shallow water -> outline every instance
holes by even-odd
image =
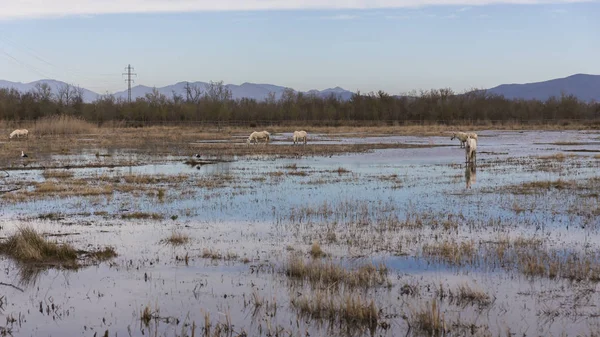
[[[290,302],[295,293],[311,292],[293,287],[282,271],[291,250],[306,253],[314,240],[337,261],[352,264],[368,261],[382,262],[389,268],[390,288],[370,289],[363,294],[374,299],[390,329],[377,328],[377,335],[405,335],[409,329],[405,319],[437,296],[435,290],[441,284],[448,289],[467,283],[484,290],[494,301],[484,310],[472,305],[456,306],[443,297],[439,302],[448,319],[478,326],[480,335],[506,335],[507,331],[521,335],[589,335],[598,320],[595,309],[597,284],[539,277],[531,278],[500,266],[483,263],[456,266],[422,257],[422,246],[444,240],[485,242],[497,240],[500,235],[539,237],[552,249],[587,252],[600,250],[597,212],[598,196],[585,189],[544,189],[525,194],[509,192],[505,189],[526,182],[563,180],[583,183],[598,176],[600,162],[592,152],[565,152],[571,150],[600,151],[597,132],[519,132],[489,131],[479,133],[476,173],[464,166],[464,149],[448,137],[409,137],[399,136],[344,138],[317,135],[313,143],[410,143],[428,145],[449,145],[444,147],[374,150],[366,153],[284,159],[265,157],[238,158],[234,161],[194,167],[182,163],[187,158],[175,156],[151,158],[133,153],[113,151],[110,157],[95,157],[95,151],[42,158],[77,165],[100,161],[111,162],[124,159],[137,163],[131,166],[70,169],[74,177],[57,179],[88,179],[89,184],[107,177],[142,176],[183,177],[180,182],[158,182],[132,194],[116,190],[109,195],[92,196],[44,197],[25,202],[1,199],[0,236],[12,235],[18,226],[29,224],[42,233],[71,234],[56,239],[84,249],[113,245],[119,255],[114,260],[74,271],[48,269],[33,277],[22,277],[23,267],[5,256],[0,262],[5,274],[4,281],[22,288],[3,287],[2,315],[17,320],[5,326],[18,336],[102,335],[107,329],[111,335],[182,335],[183,322],[196,322],[198,335],[208,312],[213,323],[230,321],[236,334],[244,330],[251,336],[265,335],[280,325],[287,335],[360,335],[360,331],[332,330],[330,325],[299,317]],[[376,223],[387,216],[402,219],[419,214],[426,224],[420,229],[405,228],[379,234],[360,230],[359,222]],[[2,181],[5,186],[46,181],[42,170],[14,170]],[[190,243],[176,248],[160,242],[176,229],[192,237]],[[202,258],[204,248],[238,255],[229,261]],[[276,314],[265,304],[253,315],[252,293],[277,304]],[[146,305],[159,310],[148,327],[140,322],[140,313]],[[133,212],[159,213],[163,220],[122,218]],[[458,227],[446,231],[433,226],[432,222],[453,218]],[[401,287],[413,283],[419,290],[419,296],[401,295]],[[274,144],[288,146],[290,134],[274,135]],[[560,160],[538,159],[558,153],[578,155]],[[48,212],[62,215],[58,221],[37,219]],[[153,192],[164,188],[165,198],[159,200]],[[334,232],[338,241],[327,241],[325,233]],[[578,142],[586,145],[554,145],[558,142]],[[190,258],[187,264],[179,259],[187,254]],[[340,238],[354,238],[355,244]],[[486,223],[497,220],[501,226]]]

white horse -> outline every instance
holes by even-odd
[[[23,137],[28,138],[28,130],[24,129],[17,129],[10,133],[9,139],[16,138],[14,137],[19,138]]]
[[[460,141],[460,147],[462,148],[467,140],[468,136],[466,133],[462,132],[457,132],[452,134],[451,140],[453,140],[457,137]]]
[[[303,142],[306,146],[307,140],[307,133],[304,131],[294,131],[293,137],[293,141],[294,145],[298,142],[298,143]]]
[[[470,132],[471,133],[466,133],[468,137],[472,138],[476,140],[478,140],[478,137],[476,133]]]
[[[466,162],[468,163],[472,163],[476,162],[476,157],[477,141],[473,138],[469,137],[466,141],[465,150]]]
[[[262,131],[260,132],[254,132],[249,136],[247,140],[247,143],[248,147],[251,142],[258,143],[259,140],[264,140],[266,145],[269,143],[270,139],[270,133],[266,131]]]

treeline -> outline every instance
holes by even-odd
[[[32,120],[51,115],[69,115],[100,123],[108,121],[169,122],[182,121],[269,121],[273,122],[326,120],[331,121],[434,121],[467,120],[472,121],[574,119],[600,119],[600,104],[583,102],[570,94],[544,101],[534,100],[511,100],[479,90],[458,94],[449,89],[430,90],[403,96],[392,96],[382,91],[365,94],[358,92],[349,100],[343,100],[334,96],[322,97],[286,90],[280,99],[271,94],[264,102],[251,99],[233,99],[230,91],[220,82],[211,82],[207,88],[187,87],[184,95],[173,94],[169,96],[160,93],[156,90],[130,103],[106,94],[90,104],[83,101],[83,89],[66,85],[54,92],[45,84],[38,85],[34,90],[24,93],[11,89],[0,89],[0,120]]]

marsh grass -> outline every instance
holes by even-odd
[[[104,261],[109,260],[117,256],[118,256],[115,249],[110,246],[108,246],[103,248],[96,251],[94,251],[88,254],[89,257],[95,260],[100,261]]]
[[[291,304],[299,313],[302,316],[317,320],[326,320],[332,322],[339,322],[350,326],[367,327],[372,328],[376,327],[379,317],[379,309],[376,305],[373,299],[368,299],[367,297],[351,293],[340,295],[326,291],[317,290],[313,293],[292,299]]]
[[[180,183],[185,181],[190,177],[186,174],[170,175],[159,174],[157,175],[141,174],[129,174],[121,177],[125,183],[132,184],[140,184],[144,185],[170,183]]]
[[[146,305],[141,311],[140,313],[140,317],[141,323],[142,323],[146,326],[150,325],[149,324],[152,320],[153,319],[158,316],[158,310],[157,308],[154,312],[151,308],[150,305]]]
[[[61,213],[52,212],[50,213],[40,214],[38,217],[38,218],[43,220],[58,221],[64,219],[65,217],[66,216]]]
[[[177,231],[173,231],[170,236],[165,239],[162,240],[163,243],[170,244],[174,246],[177,246],[186,244],[190,242],[191,238],[186,234]]]
[[[473,287],[466,283],[463,283],[454,290],[450,290],[448,296],[451,303],[454,303],[460,306],[473,305],[478,305],[480,308],[487,307],[492,303],[490,296],[482,290],[478,288]]]
[[[332,171],[340,175],[350,173],[351,171],[347,169],[342,167],[339,167],[336,169]]]
[[[217,250],[210,249],[208,248],[204,248],[201,255],[202,258],[214,260],[222,260],[226,261],[235,260],[239,257],[239,255],[233,252],[229,252],[223,253]]]
[[[342,285],[348,288],[367,288],[381,286],[389,286],[391,283],[387,275],[388,271],[384,264],[377,266],[370,264],[361,265],[354,269],[346,268],[331,261],[312,260],[308,260],[296,255],[292,255],[288,260],[284,267],[284,273],[291,279],[301,281],[306,281],[314,287],[321,285],[336,287]]]
[[[64,179],[71,178],[74,176],[74,172],[66,170],[46,170],[41,174],[47,179],[53,178],[58,179]]]
[[[573,158],[578,156],[574,154],[570,154],[566,155],[563,153],[556,153],[556,154],[544,156],[538,156],[537,158],[541,160],[545,160],[552,161],[562,162],[566,159],[569,158]]]
[[[12,235],[4,242],[0,243],[0,252],[9,256],[20,262],[51,263],[62,264],[76,266],[78,255],[76,250],[70,244],[60,244],[56,242],[52,242],[47,240],[31,227],[20,227],[16,233]]]
[[[410,320],[412,325],[419,331],[427,333],[428,336],[441,336],[445,334],[447,330],[446,323],[444,315],[441,311],[436,299],[432,299],[431,304],[428,303],[421,308],[413,311]]]
[[[323,257],[327,255],[321,248],[318,242],[314,241],[312,245],[309,254],[314,258],[318,258]]]
[[[39,183],[34,183],[34,191],[25,191],[14,194],[14,199],[23,200],[39,198],[54,197],[64,198],[68,197],[79,196],[85,197],[90,196],[111,195],[114,191],[113,187],[108,184],[98,185],[89,184],[86,180],[74,179],[63,183],[51,180],[46,181]]]
[[[41,118],[36,121],[33,127],[33,133],[37,136],[44,136],[73,135],[93,132],[97,130],[96,126],[80,118],[67,115],[55,115]]]
[[[427,258],[432,258],[453,265],[462,265],[475,262],[476,257],[476,253],[475,245],[473,241],[458,243],[454,241],[442,241],[444,242],[429,244],[425,244],[422,249],[423,256]]]
[[[160,220],[164,219],[164,216],[160,214],[156,213],[138,212],[135,212],[127,214],[122,214],[121,217],[123,219],[145,219]]]

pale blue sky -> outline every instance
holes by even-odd
[[[600,2],[525,5],[501,4],[470,6],[458,0],[459,5],[433,5],[416,8],[324,9],[225,11],[174,13],[120,13],[99,14],[92,9],[87,13],[62,16],[24,13],[0,18],[0,79],[27,82],[43,78],[53,78],[76,84],[100,93],[122,90],[127,87],[121,74],[128,63],[135,67],[137,85],[162,86],[182,81],[220,81],[236,84],[246,82],[278,84],[299,90],[320,89],[339,86],[349,90],[375,91],[380,89],[396,95],[410,90],[450,87],[458,91],[474,87],[483,88],[505,83],[535,82],[577,73],[600,74]]]

